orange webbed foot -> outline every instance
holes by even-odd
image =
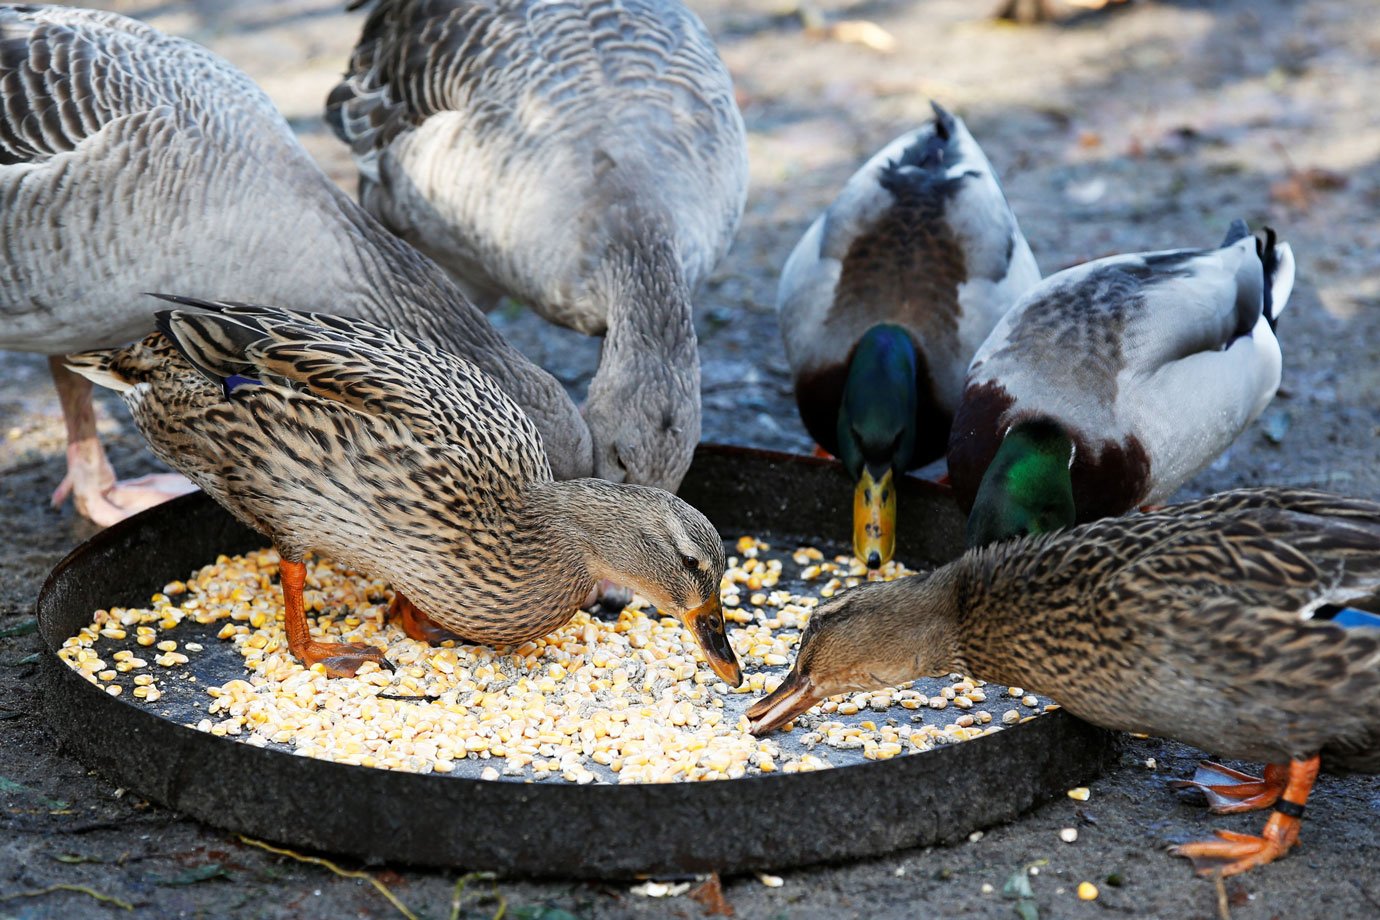
[[[373,661],[390,671],[394,666],[385,658],[382,649],[369,645],[320,642],[312,639],[305,613],[304,590],[306,571],[304,563],[284,556],[280,562],[280,582],[283,594],[285,613],[284,621],[290,652],[308,668],[315,664],[323,664],[329,677],[353,677],[366,661]]]
[[[1271,835],[1268,824],[1264,835],[1257,836],[1220,830],[1215,832],[1218,839],[1183,844],[1170,849],[1173,855],[1189,858],[1193,863],[1197,874],[1206,876],[1219,873],[1224,876],[1234,875],[1271,862],[1287,853],[1297,842],[1298,822],[1294,820],[1292,828],[1284,833]]]
[[[1263,778],[1238,771],[1210,761],[1202,761],[1191,780],[1173,782],[1173,788],[1193,788],[1199,790],[1207,799],[1210,811],[1220,814],[1238,813],[1266,808],[1274,805],[1286,787],[1287,767],[1276,764],[1267,765]]]
[[[396,623],[407,636],[415,640],[437,645],[448,640],[463,641],[460,636],[442,627],[400,593],[395,591],[394,597],[385,616],[387,622]]]
[[[1191,859],[1199,875],[1234,875],[1271,862],[1287,853],[1298,841],[1300,825],[1306,802],[1317,775],[1320,763],[1319,757],[1315,755],[1309,758],[1292,760],[1286,765],[1271,765],[1275,771],[1267,770],[1265,779],[1258,782],[1262,787],[1283,778],[1283,791],[1275,796],[1274,809],[1260,837],[1227,831],[1216,831],[1216,839],[1179,845],[1171,849],[1171,854]],[[1214,774],[1236,773],[1214,764]],[[1253,778],[1243,774],[1236,775],[1248,777],[1242,785],[1251,786]]]
[[[832,459],[834,455],[829,452],[819,445],[815,444],[812,451],[812,456],[823,459]]]
[[[292,651],[308,668],[317,663],[324,665],[328,677],[354,677],[361,666],[368,661],[372,661],[389,670],[393,670],[394,666],[387,659],[381,649],[367,644],[328,643],[311,641],[304,646]]]

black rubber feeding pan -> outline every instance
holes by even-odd
[[[961,838],[975,829],[1000,823],[1100,772],[1114,753],[1112,736],[1058,710],[991,735],[917,754],[811,772],[692,783],[625,785],[530,783],[399,772],[333,763],[195,731],[122,697],[112,697],[64,665],[55,652],[102,607],[145,605],[152,593],[218,557],[264,546],[266,539],[240,525],[202,494],[169,502],[100,533],[61,561],[44,584],[38,601],[48,718],[69,750],[120,785],[211,824],[285,844],[355,856],[366,861],[464,867],[538,876],[603,877],[770,868],[867,855]],[[835,463],[741,448],[703,446],[680,491],[728,537],[748,533],[786,545],[793,541],[837,549],[850,532],[851,486]],[[898,555],[915,564],[940,564],[960,551],[963,521],[945,489],[907,477],[899,486]]]

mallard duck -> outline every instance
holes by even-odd
[[[974,550],[929,576],[860,586],[819,607],[801,639],[797,660],[782,685],[747,711],[754,733],[767,733],[830,695],[899,685],[920,676],[958,672],[1003,685],[1020,686],[1050,696],[1078,717],[1107,728],[1165,736],[1228,756],[1274,764],[1264,781],[1206,764],[1223,811],[1275,806],[1262,837],[1220,833],[1220,839],[1177,847],[1205,871],[1240,872],[1283,855],[1297,839],[1300,816],[1322,755],[1332,766],[1380,773],[1380,618],[1358,613],[1324,622],[1324,605],[1341,605],[1380,588],[1380,503],[1297,489],[1238,490],[1153,513],[1121,517]]]
[[[262,300],[300,309],[325,304],[327,309],[364,317],[437,344],[477,364],[529,413],[540,431],[555,473],[562,478],[590,475],[592,459],[588,430],[563,388],[504,341],[439,267],[380,226],[320,171],[268,97],[241,72],[203,48],[121,16],[78,8],[0,6],[0,237],[6,241],[4,268],[0,273],[0,348],[55,355],[125,344],[153,331],[153,317],[142,291],[174,290],[197,296]],[[72,493],[80,513],[106,525],[185,487],[165,480],[118,484],[96,435],[90,384],[53,357],[50,361],[69,431],[68,473],[53,498],[59,503]]]
[[[508,295],[553,322],[605,340],[583,411],[593,437],[595,476],[676,490],[688,466],[701,429],[699,363],[690,295],[726,253],[744,208],[748,176],[745,131],[729,75],[699,19],[677,0],[486,0],[361,0],[353,6],[372,6],[345,77],[327,99],[327,120],[353,151],[360,173],[360,201],[386,225],[440,262],[484,305]]]
[[[306,664],[323,662],[331,674],[352,674],[365,661],[383,659],[379,648],[311,642],[302,606],[303,557],[311,550],[390,582],[400,595],[393,608],[410,636],[431,640],[434,625],[475,643],[510,645],[545,635],[569,620],[600,578],[629,585],[692,629],[716,673],[736,686],[741,672],[726,635],[718,592],[725,561],[720,537],[702,514],[663,490],[591,479],[554,481],[534,422],[473,364],[367,322],[260,306],[214,303],[167,297],[193,309],[158,312],[158,332],[129,347],[72,356],[72,370],[120,393],[156,455],[189,477],[239,519],[272,538],[282,557],[282,582],[291,652]]]
[[[1018,297],[1040,280],[1039,269],[986,157],[960,120],[933,102],[933,121],[892,141],[853,175],[834,202],[808,229],[783,268],[777,295],[778,317],[794,379],[796,400],[806,429],[823,449],[839,458],[856,484],[853,545],[857,557],[875,569],[891,558],[894,549],[895,477],[943,456],[966,370],[979,345]]]
[[[961,508],[970,510],[968,544],[979,545],[1027,532],[1040,532],[1161,503],[1217,457],[1266,408],[1281,382],[1281,353],[1274,326],[1288,299],[1294,280],[1293,252],[1268,229],[1264,241],[1254,238],[1243,221],[1235,221],[1221,247],[1132,254],[1099,259],[1052,275],[1022,297],[979,348],[969,369],[948,448],[949,473]]]

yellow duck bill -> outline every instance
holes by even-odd
[[[686,613],[684,619],[686,626],[691,630],[701,647],[710,666],[717,675],[731,686],[736,687],[742,683],[741,668],[727,635],[719,596],[717,594],[704,603]]]
[[[746,712],[749,723],[749,730],[753,735],[760,736],[773,731],[807,711],[824,698],[807,676],[802,678],[794,668],[786,677],[776,690],[754,703]]]
[[[864,467],[855,489],[853,544],[855,555],[871,569],[878,569],[893,557],[895,545],[896,498],[892,470],[888,468],[879,481],[874,479],[870,470]]]

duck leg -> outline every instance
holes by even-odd
[[[1191,780],[1179,781],[1170,784],[1175,788],[1196,788],[1205,796],[1213,813],[1224,814],[1237,813],[1266,808],[1274,804],[1285,790],[1288,772],[1287,765],[1271,764],[1266,766],[1263,777],[1253,776],[1210,761],[1202,761]]]
[[[385,615],[386,622],[396,623],[406,635],[413,639],[435,645],[447,640],[464,641],[460,636],[442,627],[414,605],[400,592],[395,590],[394,597]]]
[[[197,489],[190,481],[178,474],[149,475],[135,480],[118,481],[97,435],[91,381],[67,369],[63,356],[49,356],[49,366],[59,397],[67,433],[67,473],[51,497],[53,506],[58,508],[71,496],[79,514],[102,526],[109,526],[139,511]]]
[[[1200,875],[1233,875],[1270,862],[1285,854],[1297,841],[1305,803],[1318,774],[1320,758],[1316,755],[1310,758],[1292,761],[1286,766],[1281,765],[1287,776],[1284,790],[1274,805],[1274,809],[1260,837],[1226,831],[1216,831],[1217,839],[1184,844],[1171,849],[1171,854],[1190,858]]]
[[[392,666],[378,648],[363,644],[327,643],[312,640],[306,617],[303,596],[306,570],[303,562],[281,559],[280,564],[280,580],[285,606],[285,624],[290,652],[308,667],[318,663],[323,664],[329,677],[353,677],[364,662],[373,661],[391,670]]]

